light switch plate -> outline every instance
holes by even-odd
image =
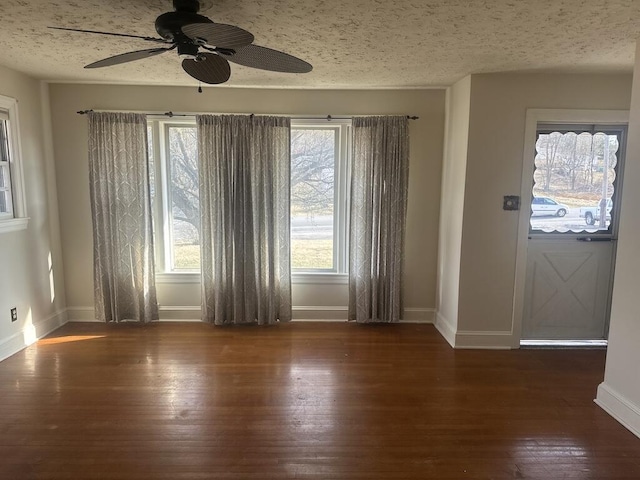
[[[504,196],[503,205],[503,210],[508,211],[515,211],[519,210],[520,206],[520,196],[510,195],[508,196]]]

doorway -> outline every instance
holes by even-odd
[[[595,123],[598,115],[594,115],[594,121],[561,122],[536,119],[528,143],[529,167],[524,169],[521,221],[526,221],[526,240],[519,247],[521,257],[520,274],[520,345],[541,344],[557,345],[570,344],[606,344],[615,258],[626,134],[626,123]],[[518,308],[517,297],[513,308]]]

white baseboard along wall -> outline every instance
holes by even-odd
[[[4,360],[44,337],[58,328],[67,323],[68,319],[66,309],[55,313],[46,318],[39,321],[32,320],[19,331],[6,339],[0,342],[0,361]]]

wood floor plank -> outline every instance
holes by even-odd
[[[217,328],[197,323],[164,323],[145,326],[127,325],[70,324],[0,364],[0,479],[121,479],[416,479],[640,479],[640,441],[593,403],[597,385],[603,380],[605,350],[452,351],[431,325],[366,326],[336,323],[295,323],[269,327]]]

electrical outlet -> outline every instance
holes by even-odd
[[[14,307],[10,309],[11,315],[11,321],[13,322],[17,321],[18,318],[17,313],[17,309],[18,308]]]

